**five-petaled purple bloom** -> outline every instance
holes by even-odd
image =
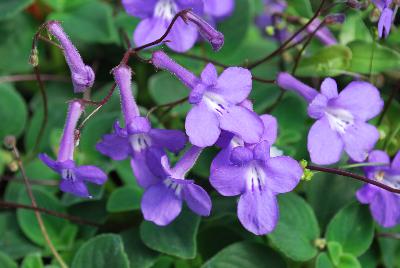
[[[382,226],[387,228],[392,227],[400,223],[400,194],[393,193],[378,187],[371,184],[366,184],[357,191],[357,199],[364,204],[369,204],[371,213],[374,219]],[[393,188],[399,188],[400,184],[400,150],[396,155],[390,164],[390,159],[386,152],[377,150],[371,152],[368,158],[369,162],[381,165],[365,167],[364,170],[368,178],[381,182]]]
[[[138,108],[133,97],[131,85],[132,73],[130,67],[123,65],[115,68],[113,73],[120,92],[122,109],[125,121],[126,128],[121,128],[117,121],[114,125],[114,133],[105,135],[102,140],[97,144],[96,149],[103,154],[108,156],[114,160],[122,160],[130,156],[131,158],[131,165],[138,182],[142,187],[146,188],[150,182],[149,178],[153,176],[147,164],[146,157],[150,149],[161,151],[167,149],[175,153],[179,152],[185,145],[187,140],[184,133],[176,130],[156,129],[152,128],[149,120],[145,117],[140,116]]]
[[[82,113],[83,109],[82,105],[78,101],[74,101],[69,104],[69,108],[65,126],[59,149],[57,160],[55,161],[45,154],[40,154],[39,157],[46,165],[62,176],[62,179],[59,186],[62,191],[81,197],[91,197],[84,182],[88,182],[101,185],[105,183],[107,176],[102,170],[95,166],[76,166],[73,157],[75,145],[75,129],[78,121]]]
[[[194,183],[194,181],[185,179],[186,173],[192,168],[196,161],[202,150],[200,147],[192,146],[182,157],[172,169],[169,164],[168,157],[164,154],[160,154],[159,151],[151,151],[148,155],[148,161],[154,176],[151,182],[146,189],[143,195],[141,203],[141,208],[145,219],[159,225],[163,226],[168,224],[176,218],[181,212],[183,200],[185,201],[189,208],[198,215],[205,216],[209,216],[211,209],[211,200],[206,191],[202,188]]]
[[[309,116],[317,120],[311,128],[308,135],[308,148],[312,162],[319,164],[332,164],[339,161],[343,150],[355,161],[360,162],[366,159],[369,153],[374,147],[379,138],[379,133],[375,126],[369,124],[366,122],[380,113],[383,107],[383,101],[378,90],[370,83],[359,81],[352,82],[338,94],[337,83],[331,78],[325,79],[321,86],[321,93],[306,85],[287,73],[280,73],[277,78],[277,84],[284,89],[294,91],[301,95],[309,103],[308,110]]]
[[[279,216],[279,210],[276,195],[281,193],[285,193],[293,190],[299,182],[303,172],[298,162],[291,158],[286,156],[275,156],[271,154],[271,146],[276,139],[277,127],[276,120],[272,116],[266,115],[261,116],[265,127],[261,142],[254,144],[247,144],[237,137],[233,137],[228,146],[221,151],[218,156],[214,159],[211,171],[210,181],[214,188],[221,194],[225,196],[233,196],[240,195],[237,212],[240,221],[245,228],[255,234],[262,235],[271,232],[276,226]]]
[[[74,88],[75,93],[80,92],[84,92],[88,88],[92,87],[95,79],[95,75],[91,67],[84,64],[80,55],[77,49],[72,43],[62,28],[59,22],[55,21],[50,21],[47,25],[49,32],[57,38],[62,46],[65,57],[71,71],[72,81]]]
[[[394,17],[394,13],[390,6],[392,4],[393,0],[372,0],[375,5],[381,12],[380,18],[378,24],[378,29],[379,37],[381,38],[385,38],[389,35]]]
[[[261,120],[256,113],[240,105],[248,96],[252,88],[252,77],[250,71],[246,69],[238,67],[233,67],[227,68],[219,77],[213,64],[208,64],[203,71],[199,79],[193,74],[172,60],[163,51],[157,51],[153,53],[152,62],[157,68],[166,69],[179,78],[191,91],[189,97],[189,101],[193,106],[186,118],[185,126],[186,132],[192,144],[201,147],[212,146],[218,139],[222,129],[239,136],[247,143],[255,143],[260,140],[263,130],[263,125]]]

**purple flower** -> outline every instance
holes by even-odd
[[[218,20],[223,19],[231,15],[234,9],[235,4],[234,0],[203,0],[204,4],[204,11],[205,15],[212,18],[212,19],[216,19]]]
[[[230,161],[220,165],[211,172],[210,181],[213,187],[221,194],[225,196],[233,196],[240,195],[237,212],[240,221],[245,228],[256,235],[262,235],[271,232],[275,227],[277,223],[279,215],[279,210],[276,197],[277,194],[289,192],[293,190],[299,182],[303,172],[298,162],[291,158],[286,156],[270,157],[270,145],[268,141],[263,141],[255,145],[247,146],[238,146],[233,149],[230,155]]]
[[[174,16],[180,11],[186,9],[191,9],[198,14],[203,14],[203,2],[199,0],[122,0],[122,3],[127,13],[133,16],[141,18],[142,20],[138,25],[134,33],[134,41],[137,46],[140,46],[156,40],[162,36],[166,31]],[[195,26],[190,24],[186,24],[180,17],[174,25],[166,39],[170,41],[165,44],[173,50],[179,52],[184,52],[192,48],[196,41],[198,36],[197,30]]]
[[[217,51],[223,46],[224,42],[224,38],[223,34],[214,29],[213,27],[202,18],[190,11],[185,14],[185,18],[189,21],[193,23],[197,27],[200,34],[200,35],[212,45],[214,51]]]
[[[141,207],[145,220],[150,221],[162,226],[167,225],[175,219],[181,212],[183,200],[185,201],[189,208],[198,215],[207,216],[210,214],[211,206],[211,200],[206,191],[202,188],[194,183],[194,181],[185,179],[185,175],[192,167],[195,163],[202,150],[201,148],[193,146],[182,157],[173,168],[170,168],[169,162],[167,156],[156,151],[148,154],[148,161],[151,166],[151,170],[156,178],[152,184],[147,187],[143,195],[141,203]]]
[[[263,126],[262,122],[256,113],[245,108],[239,104],[246,99],[250,92],[252,87],[252,80],[250,71],[246,69],[238,67],[231,67],[226,69],[219,77],[215,68],[211,63],[207,65],[199,78],[181,66],[176,63],[161,51],[153,52],[152,62],[158,68],[166,69],[179,78],[191,91],[189,97],[189,101],[193,106],[186,118],[185,127],[191,143],[200,147],[212,146],[218,139],[222,129],[239,136],[247,143],[257,143],[260,139],[263,132]]]
[[[378,24],[378,29],[379,37],[381,38],[385,38],[389,35],[391,28],[392,22],[394,17],[394,13],[390,6],[392,4],[393,0],[373,0],[373,2],[377,8],[381,11],[381,15]]]
[[[61,175],[62,179],[60,183],[60,189],[65,192],[73,194],[80,197],[91,197],[84,182],[88,182],[101,185],[105,183],[107,176],[102,170],[95,166],[83,166],[77,167],[73,160],[73,156],[75,144],[75,128],[83,110],[82,105],[77,101],[69,103],[69,109],[63,134],[60,144],[57,161],[53,160],[45,154],[40,154],[39,157],[46,165]]]
[[[370,210],[373,217],[380,225],[387,228],[392,227],[400,223],[400,194],[393,193],[378,187],[371,184],[366,184],[356,192],[357,198],[361,203],[370,205]],[[400,184],[400,150],[391,163],[388,155],[384,151],[376,150],[370,153],[368,161],[372,163],[381,163],[384,165],[367,167],[364,169],[367,177],[386,184],[394,188],[399,188]]]
[[[284,89],[294,91],[301,95],[309,103],[308,112],[309,116],[317,120],[311,128],[308,135],[308,149],[312,162],[319,164],[332,164],[339,161],[343,150],[355,161],[360,162],[364,160],[372,149],[379,138],[379,133],[375,126],[369,124],[366,122],[380,113],[383,107],[383,101],[378,90],[372,84],[360,81],[352,82],[338,94],[336,82],[330,78],[325,79],[321,86],[321,93],[299,81],[288,73],[279,73],[277,80],[277,84]]]
[[[84,92],[88,88],[92,87],[95,79],[95,75],[91,67],[84,64],[80,55],[76,48],[72,43],[66,34],[63,30],[59,22],[55,21],[52,21],[47,24],[48,31],[57,38],[62,46],[64,55],[71,71],[72,80],[74,88],[74,92]]]
[[[103,154],[108,156],[114,160],[122,160],[130,156],[131,158],[131,165],[139,184],[143,187],[147,187],[155,179],[147,164],[146,156],[150,149],[162,152],[165,148],[175,153],[179,152],[185,146],[187,139],[183,132],[175,130],[155,129],[151,127],[150,121],[146,118],[140,116],[139,111],[132,94],[131,85],[131,69],[124,65],[114,69],[113,73],[120,92],[122,109],[126,126],[122,129],[117,121],[114,125],[114,133],[105,135],[102,140],[96,145],[96,149]]]

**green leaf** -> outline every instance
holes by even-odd
[[[113,191],[108,200],[107,205],[107,211],[112,213],[117,212],[122,212],[127,211],[136,210],[140,209],[140,203],[143,192],[144,191],[140,188],[129,186],[124,186]]]
[[[376,43],[369,43],[361,41],[356,41],[349,44],[348,45],[352,52],[351,66],[349,67],[349,71],[357,73],[366,74],[370,73],[374,74],[386,71],[390,71],[399,70],[400,66],[398,63],[400,62],[400,53],[388,47],[383,46]]]
[[[320,230],[316,218],[312,209],[301,197],[293,193],[283,195],[279,196],[279,204],[280,216],[278,224],[274,231],[270,234],[268,236],[273,246],[275,247],[288,257],[296,261],[306,261],[314,257],[318,252],[314,244],[315,239],[319,238]]]
[[[328,253],[323,252],[319,254],[316,260],[316,268],[334,268],[334,266],[331,261],[327,254]]]
[[[150,77],[149,83],[149,90],[150,94],[155,102],[160,105],[176,101],[183,98],[188,96],[189,89],[184,86],[179,80],[172,75],[166,72],[160,72]]]
[[[31,51],[31,41],[36,30],[36,22],[26,14],[20,14],[9,20],[1,21],[0,26],[0,36],[3,37],[0,43],[0,73],[10,73],[17,72],[15,73],[30,71],[32,70],[32,66],[28,62],[29,55]],[[7,3],[8,1],[0,1],[2,3]],[[18,25],[18,30],[16,30],[16,25]]]
[[[340,257],[342,256],[343,251],[342,247],[340,243],[333,241],[331,241],[327,243],[328,250],[330,258],[336,267],[338,265],[340,261]]]
[[[9,0],[5,1],[1,1],[0,4],[0,20],[3,20],[8,19],[14,16],[25,9],[27,7],[34,2],[32,1],[34,0]]]
[[[312,6],[311,5],[311,1],[309,0],[289,0],[287,1],[288,5],[288,9],[290,13],[295,13],[293,14],[298,15],[304,17],[309,18],[313,16]]]
[[[359,257],[362,254],[368,249],[372,242],[374,233],[374,223],[367,206],[363,206],[357,203],[352,203],[340,210],[331,221],[328,226],[326,236],[328,242],[335,241],[341,244],[343,249],[343,252],[352,254]]]
[[[37,254],[31,254],[25,257],[22,263],[21,268],[44,268],[44,265],[40,254],[36,253]]]
[[[82,245],[77,252],[72,262],[71,268],[104,268],[108,267],[113,268],[129,268],[129,261],[127,256],[125,252],[121,237],[119,235],[111,234],[102,234],[91,239]]]
[[[70,224],[67,220],[45,214],[42,214],[43,221],[49,235],[54,245],[58,249],[67,249],[71,247],[78,230],[77,226]],[[17,214],[18,223],[24,234],[35,243],[41,246],[47,245],[41,231],[34,213],[32,210],[18,209]],[[36,199],[38,206],[44,208],[62,213],[66,213],[65,209],[56,198],[47,192],[42,190],[33,188],[33,193]],[[25,189],[21,189],[18,199],[20,203],[30,205],[30,200]]]
[[[277,268],[282,267],[286,267],[284,260],[275,252],[266,246],[262,244],[248,241],[244,241],[233,244],[225,248],[219,252],[202,266],[202,268],[264,268],[272,267]]]
[[[40,251],[40,249],[29,241],[24,235],[19,228],[17,220],[15,213],[7,212],[2,212],[0,215],[0,251],[5,253],[14,259],[18,259],[23,257],[31,253]]]
[[[351,254],[346,254],[348,253],[341,255],[340,261],[337,267],[344,268],[362,268],[361,265],[356,257]]]
[[[379,249],[382,254],[381,255],[382,261],[385,267],[390,268],[397,267],[400,262],[400,241],[396,239],[394,239],[390,237],[384,237],[378,236],[378,241]],[[378,226],[377,227],[377,232],[388,233],[392,233],[390,234],[397,235],[400,231],[400,226],[398,225],[392,228],[385,228]]]
[[[150,249],[144,244],[140,238],[139,228],[136,228],[125,231],[120,234],[123,240],[125,249],[130,262],[130,267],[133,268],[138,267],[143,268],[147,268],[152,266],[156,261],[159,255],[159,253]]]
[[[52,13],[49,19],[58,20],[63,21],[62,25],[64,29],[73,40],[79,40],[90,43],[111,43],[118,42],[118,35],[112,17],[112,7],[108,4],[96,1],[94,2],[90,2],[74,9],[67,13]]]
[[[300,61],[296,74],[296,75],[301,76],[319,76],[323,77],[328,76],[336,76],[341,74],[349,68],[351,64],[352,54],[352,50],[345,46],[339,45],[332,45],[334,46],[325,47],[319,50],[310,57],[303,57]]]
[[[13,135],[17,137],[22,133],[25,127],[27,118],[27,108],[25,103],[23,99],[17,91],[12,87],[5,84],[0,84],[0,121],[2,126],[0,129],[0,141],[2,142],[5,136],[9,135]]]
[[[163,227],[158,226],[153,223],[147,221],[143,221],[140,227],[140,235],[145,245],[154,250],[181,258],[186,259],[191,259],[196,256],[197,246],[196,238],[200,221],[200,217],[194,214],[185,208],[178,217],[170,224]]]
[[[0,252],[0,267],[3,268],[16,268],[18,267],[16,262],[15,262],[8,256],[2,252]]]
[[[57,11],[61,11],[69,9],[75,8],[82,5],[87,3],[90,1],[96,1],[94,0],[41,0],[45,3],[52,8]]]
[[[353,41],[360,40],[360,41],[364,41],[369,43],[372,42],[372,38],[369,30],[364,23],[361,14],[362,13],[356,12],[355,13],[347,15],[346,14],[346,19],[341,28],[341,31],[339,36],[340,42],[341,44],[345,45]]]

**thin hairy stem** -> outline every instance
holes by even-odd
[[[388,191],[391,192],[399,194],[400,193],[400,189],[393,188],[383,183],[381,183],[375,180],[370,179],[364,176],[356,174],[346,171],[338,169],[333,168],[321,167],[309,165],[306,168],[313,171],[317,171],[327,173],[329,173],[351,178],[371,184]]]
[[[57,212],[58,211],[49,210],[44,208],[27,205],[18,203],[11,202],[0,200],[0,207],[5,208],[21,209],[25,209],[32,210],[40,212],[56,217],[65,219],[79,224],[92,226],[96,227],[100,227],[100,224],[90,221],[74,216]]]

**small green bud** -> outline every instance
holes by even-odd
[[[320,250],[324,250],[327,245],[327,243],[326,239],[322,238],[318,238],[314,240],[314,246],[318,248]]]
[[[311,181],[312,178],[314,174],[315,173],[308,169],[307,168],[308,162],[304,159],[300,161],[300,164],[303,169],[303,174],[301,178],[301,180],[306,181]]]
[[[266,33],[271,36],[273,36],[275,33],[275,28],[272,26],[267,26],[265,29]]]
[[[38,52],[37,48],[33,48],[31,51],[31,53],[29,57],[29,63],[34,67],[35,67],[39,65],[39,61]]]

